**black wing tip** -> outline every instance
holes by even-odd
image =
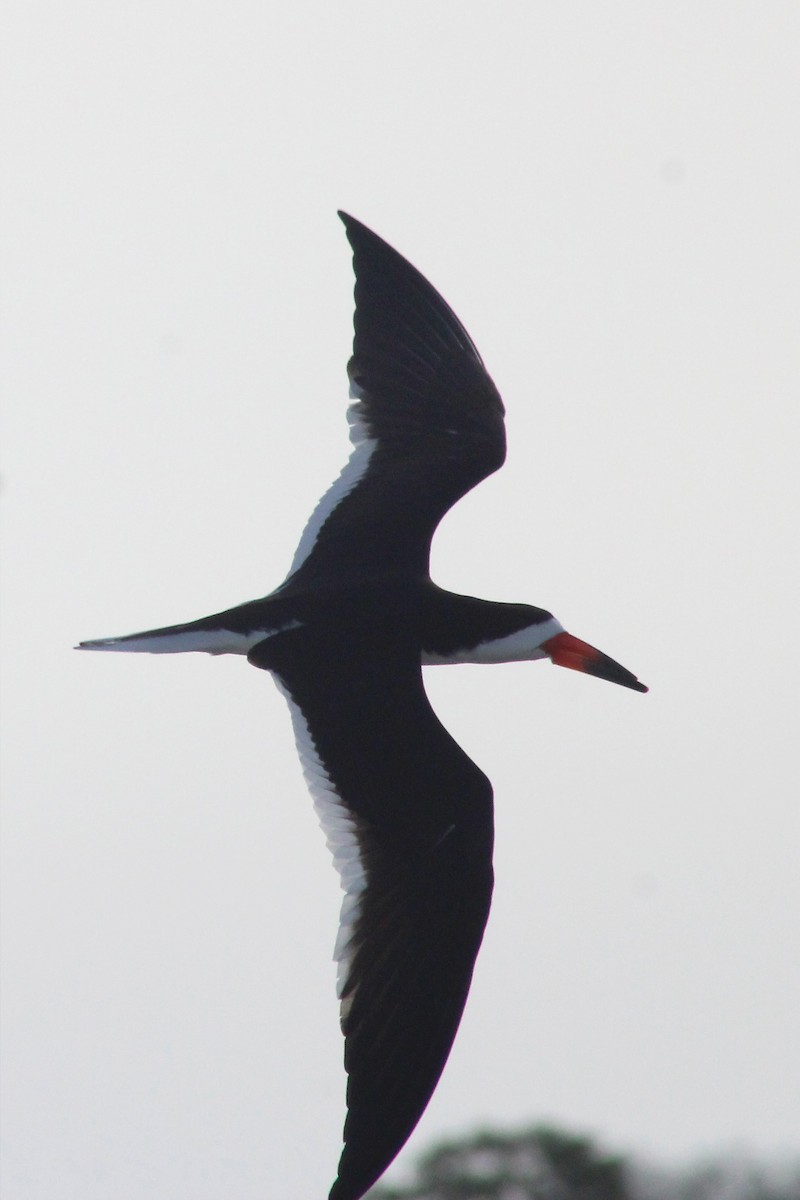
[[[337,210],[337,215],[344,225],[348,239],[353,245],[353,236],[357,233],[364,233],[379,241],[383,240],[359,220],[343,210]]]
[[[391,298],[390,311],[394,312],[394,326],[399,319],[395,310],[398,302],[405,303],[404,321],[411,319],[419,336],[434,337],[439,354],[444,345],[471,358],[485,373],[485,366],[474,342],[458,316],[431,282],[413,263],[373,230],[343,210],[336,210],[345,227],[346,235],[352,249],[356,284],[356,310],[359,314],[359,288],[368,288],[371,294],[379,290],[382,301]]]
[[[337,214],[345,227],[346,235],[354,254],[364,250],[370,247],[373,252],[377,251],[385,256],[387,255],[397,263],[403,263],[415,273],[420,274],[399,252],[384,239],[361,221],[343,210],[337,210]]]

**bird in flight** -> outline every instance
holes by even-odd
[[[647,688],[623,666],[567,632],[549,611],[523,604],[491,602],[442,590],[429,578],[429,548],[438,523],[456,501],[504,463],[504,406],[472,340],[452,310],[418,270],[357,219],[340,212],[352,250],[356,282],[353,354],[349,362],[351,457],[308,521],[285,581],[268,596],[198,620],[121,637],[82,642],[79,648],[98,651],[239,653],[272,676],[289,704],[299,756],[344,892],[335,950],[347,1086],[343,1149],[329,1200],[359,1200],[393,1160],[416,1126],[439,1080],[459,1025],[489,911],[492,888],[493,811],[491,783],[443,727],[426,697],[421,670],[425,664],[486,663],[544,659],[645,693]]]

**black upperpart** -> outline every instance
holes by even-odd
[[[492,887],[492,791],[489,781],[443,727],[426,699],[420,661],[426,654],[448,658],[530,628],[530,647],[559,645],[552,660],[643,691],[643,685],[618,664],[563,632],[547,611],[526,605],[494,603],[444,592],[428,579],[430,543],[440,519],[457,500],[505,461],[504,405],[471,339],[452,310],[419,271],[360,222],[340,212],[352,248],[356,280],[353,354],[348,366],[355,402],[351,411],[356,452],[312,516],[288,578],[272,595],[198,621],[81,645],[91,649],[247,653],[250,663],[274,673],[293,707],[298,748],[350,905],[342,920],[344,974],[341,1012],[348,1077],[345,1143],[330,1200],[359,1200],[399,1152],[429,1102],[455,1037],[489,910]]]

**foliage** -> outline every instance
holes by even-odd
[[[514,1133],[482,1132],[469,1138],[437,1145],[419,1160],[415,1181],[407,1187],[375,1186],[367,1200],[800,1200],[800,1162],[783,1168],[760,1166],[734,1156],[682,1170],[663,1170],[602,1151],[590,1137],[571,1134],[545,1125]]]
[[[587,1137],[574,1136],[543,1125],[520,1133],[481,1133],[470,1139],[439,1145],[419,1161],[417,1182],[409,1189],[374,1188],[369,1200],[632,1200],[625,1182],[623,1163],[619,1157],[602,1154]]]

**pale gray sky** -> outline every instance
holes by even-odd
[[[6,2],[2,40],[5,431],[3,449],[5,914],[5,1200],[303,1199],[327,1194],[339,1152],[344,1086],[331,957],[339,886],[301,778],[284,703],[266,676],[238,660],[77,655],[74,642],[191,618],[267,592],[282,579],[307,516],[349,451],[344,417],[352,312],[351,258],[335,208],[351,210],[420,267],[465,321],[508,405],[509,463],[448,516],[434,544],[434,577],[452,589],[550,607],[571,631],[621,660],[653,688],[647,698],[543,664],[429,669],[425,679],[439,715],[496,786],[497,896],[460,1035],[437,1094],[399,1164],[440,1135],[549,1118],[665,1159],[728,1145],[797,1152],[800,1105],[800,897],[797,741],[798,312],[800,308],[800,7],[794,3],[375,3]]]

